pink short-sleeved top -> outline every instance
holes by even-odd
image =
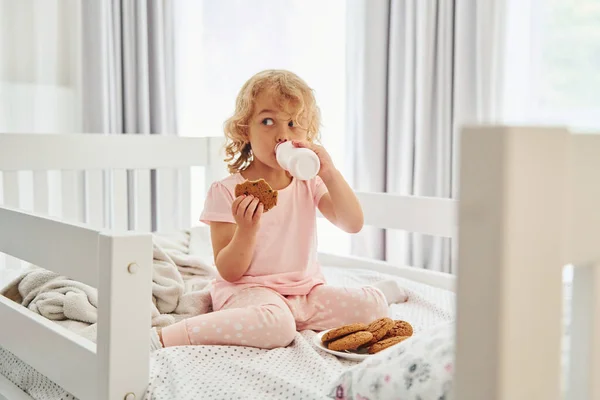
[[[317,257],[317,242],[316,227],[317,207],[321,198],[327,191],[326,187],[320,177],[304,181],[295,179],[285,188],[278,191],[278,205],[262,215],[253,257],[249,268],[244,275],[234,283],[227,282],[219,276],[212,287],[213,306],[216,311],[235,293],[249,287],[260,286],[272,288],[283,295],[307,295],[314,286],[325,283]],[[220,181],[213,183],[209,189],[200,220],[205,223],[216,222],[236,223],[230,209],[235,198],[234,191],[236,185],[245,181],[241,174],[236,173]]]

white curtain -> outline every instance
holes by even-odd
[[[355,28],[349,32],[348,53],[348,90],[352,92],[347,114],[350,130],[349,151],[353,156],[353,185],[356,190],[394,193],[408,195],[450,198],[457,192],[457,148],[459,128],[465,123],[491,121],[501,118],[502,85],[503,19],[503,1],[452,0],[349,0],[352,5],[348,10],[349,22]],[[395,263],[452,273],[456,272],[452,260],[452,245],[451,240],[399,231],[367,228],[353,239],[353,252],[358,255],[380,258]]]
[[[83,21],[86,27],[84,31],[83,106],[83,128],[86,133],[136,134],[160,134],[177,135],[174,54],[174,21],[173,2],[165,0],[133,1],[125,0],[82,2]],[[136,188],[146,189],[145,177],[136,175],[132,170],[127,175],[129,203],[127,229],[137,229],[166,230],[178,228],[177,222],[188,222],[186,202],[179,204],[175,194],[180,192],[180,180],[188,177],[184,171],[163,170],[150,172],[151,210],[138,210],[134,201]],[[147,218],[139,218],[139,213],[151,212],[151,227],[140,224]],[[159,192],[172,197],[162,206],[158,204]],[[107,173],[105,177],[106,188],[110,188],[111,175]]]
[[[114,1],[83,2],[83,20],[86,25],[84,32],[84,66],[83,71],[84,95],[84,115],[83,124],[86,132],[115,133],[151,133],[176,134],[175,113],[173,6],[171,1],[161,0],[139,1],[118,0]]]
[[[81,131],[81,24],[79,0],[0,0],[0,133],[68,133]],[[34,210],[33,175],[31,171],[0,173],[0,204],[30,210]],[[24,265],[20,261],[0,253],[0,286],[16,276]],[[49,199],[48,211],[52,216],[61,213],[61,194],[58,190]],[[48,174],[48,185],[52,187],[60,180],[60,174],[54,171]]]
[[[391,1],[388,88],[387,163],[386,191],[406,195],[438,197],[451,197],[452,157],[452,119],[454,20],[454,1],[415,1]],[[386,232],[386,259],[392,262],[450,272],[450,240],[393,230]]]
[[[388,1],[349,0],[347,12],[347,36],[348,34],[346,73],[347,88],[346,133],[347,161],[348,178],[355,190],[367,192],[386,192],[386,184],[387,166],[385,157],[387,144],[388,58],[390,6]],[[352,237],[351,250],[353,254],[372,258],[385,259],[385,231],[366,225],[360,233]]]
[[[0,0],[0,132],[22,133],[71,132],[81,130],[81,79],[80,46],[81,26],[79,0],[49,0],[45,1],[33,0]]]
[[[352,129],[350,151],[354,157],[354,188],[361,191],[387,192],[408,195],[450,197],[452,188],[452,101],[453,89],[454,1],[404,0],[400,1],[354,1],[348,16],[355,22],[357,39],[350,41],[348,52],[358,59],[348,63],[349,74],[348,80],[354,84],[356,99],[349,105],[348,116]],[[353,240],[355,254],[384,259],[396,263],[425,267],[450,272],[450,244],[448,240],[392,230],[384,231],[367,228]]]

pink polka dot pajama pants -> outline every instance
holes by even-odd
[[[220,310],[190,318],[163,329],[162,336],[165,347],[185,345],[241,345],[268,349],[287,346],[293,341],[296,331],[307,330],[320,331],[351,323],[366,323],[388,315],[388,306],[385,297],[381,291],[375,287],[348,288],[318,285],[309,294],[300,296],[283,296],[271,289],[263,287],[248,288],[231,297]]]

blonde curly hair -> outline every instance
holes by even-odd
[[[248,123],[254,112],[254,105],[256,97],[265,90],[272,90],[279,96],[278,100],[279,104],[285,107],[292,106],[295,110],[294,122],[300,127],[307,129],[307,140],[312,141],[319,140],[320,114],[312,89],[299,77],[294,73],[284,70],[265,70],[251,77],[242,87],[236,99],[235,112],[224,124],[224,131],[226,138],[225,151],[229,172],[233,174],[245,170],[251,163],[253,159],[251,146],[248,140]],[[306,121],[306,127],[300,124],[301,119]]]

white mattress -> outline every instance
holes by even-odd
[[[235,346],[202,346],[171,348],[154,353],[151,358],[150,379],[146,399],[197,399],[201,398],[220,399],[325,399],[329,385],[342,371],[355,364],[315,349],[311,343],[314,332],[305,331],[297,334],[293,344],[288,347],[269,351]],[[391,306],[391,313],[394,318],[408,320],[413,326],[416,333],[426,328],[451,320],[454,314],[455,297],[453,293],[400,278],[395,278],[406,288],[409,296],[408,302]],[[35,399],[74,399],[69,394],[8,352],[0,348],[0,373],[5,376]],[[325,267],[324,271],[329,284],[341,286],[358,286],[365,285],[390,277],[370,271]]]

